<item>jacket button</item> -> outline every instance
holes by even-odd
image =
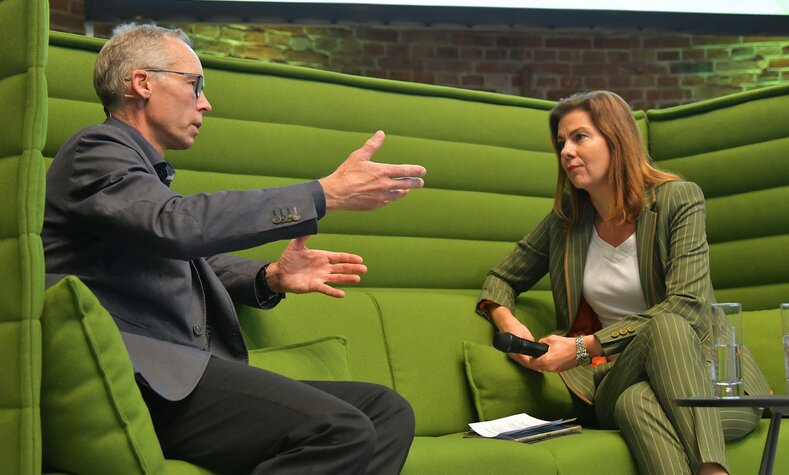
[[[627,329],[628,332],[631,333],[635,332],[636,328],[637,327],[630,325]]]
[[[203,327],[199,324],[197,324],[193,326],[193,331],[196,336],[199,336],[203,334]]]
[[[614,331],[611,333],[611,337],[614,338],[614,339],[619,337],[619,333],[618,331]]]

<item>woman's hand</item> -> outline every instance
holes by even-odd
[[[271,291],[297,293],[319,292],[329,296],[340,298],[344,297],[344,291],[334,288],[326,284],[357,284],[360,280],[360,274],[366,273],[367,269],[362,263],[362,257],[353,254],[310,249],[305,246],[308,236],[302,236],[291,241],[280,257],[278,261],[270,264],[266,273],[267,285]]]
[[[540,371],[545,371],[558,372],[573,368],[577,365],[576,356],[576,339],[573,337],[565,337],[557,335],[550,335],[541,339],[540,342],[549,345],[548,352],[537,358],[532,358],[531,365],[533,369]]]
[[[534,341],[534,336],[526,326],[517,319],[507,307],[501,306],[496,306],[489,310],[490,318],[501,332],[508,332],[516,336],[529,340]],[[507,353],[508,357],[525,367],[537,371],[543,371],[535,367],[533,363],[536,359],[530,356],[514,353]]]

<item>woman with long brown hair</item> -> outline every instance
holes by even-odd
[[[550,115],[551,138],[558,161],[558,179],[552,212],[492,271],[488,273],[476,308],[500,330],[534,341],[530,329],[514,316],[515,299],[549,272],[559,333],[539,339],[550,346],[547,353],[538,358],[510,353],[511,358],[531,370],[558,372],[574,395],[593,406],[598,425],[621,430],[642,473],[728,473],[724,441],[744,436],[754,428],[762,412],[752,408],[721,409],[680,407],[674,402],[677,397],[712,395],[706,363],[710,345],[711,304],[715,302],[709,274],[704,198],[699,186],[651,166],[629,105],[617,95],[607,90],[576,94],[559,102]],[[742,356],[744,387],[748,394],[767,394],[770,387],[747,349]]]

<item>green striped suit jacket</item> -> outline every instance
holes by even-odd
[[[693,182],[673,181],[645,191],[642,210],[636,222],[636,242],[640,281],[647,308],[643,313],[630,315],[596,333],[606,355],[619,354],[650,319],[672,312],[686,319],[698,335],[708,360],[710,356],[710,331],[713,315],[710,305],[715,301],[709,272],[708,249],[705,228],[705,205],[702,190]],[[581,295],[585,262],[593,224],[594,209],[588,206],[580,223],[568,231],[561,228],[559,219],[552,212],[497,266],[490,271],[484,282],[479,301],[489,300],[514,310],[516,296],[529,289],[549,272],[556,312],[556,327],[559,332],[569,329],[577,312]],[[594,367],[579,366],[560,373],[567,386],[586,403],[592,404],[597,385],[615,362]],[[745,389],[748,394],[766,394],[770,392],[769,385],[747,348],[742,358],[742,366]]]

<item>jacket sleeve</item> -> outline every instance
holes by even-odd
[[[515,248],[495,267],[489,271],[484,281],[480,295],[477,302],[477,311],[479,312],[480,304],[485,301],[490,301],[500,305],[505,306],[514,311],[515,300],[519,294],[529,289],[536,283],[548,272],[549,260],[550,228],[554,219],[552,213],[542,220],[533,231],[516,244]]]
[[[110,234],[114,239],[165,257],[185,260],[243,249],[278,240],[316,233],[318,220],[325,211],[325,200],[322,189],[317,181],[289,186],[242,191],[230,191],[182,196],[161,183],[140,151],[109,133],[96,132],[84,136],[76,148],[68,185],[70,222],[92,231]],[[283,215],[298,216],[298,219],[284,220]]]
[[[662,239],[668,252],[665,258],[665,296],[660,302],[640,314],[628,316],[616,323],[596,333],[604,349],[605,355],[620,353],[648,320],[669,313],[681,316],[689,322],[701,340],[705,340],[709,332],[709,307],[712,294],[711,283],[709,276],[709,250],[706,237],[705,222],[706,211],[703,193],[696,184],[689,182],[674,182],[669,184],[668,195],[665,199],[665,217],[660,217],[664,222],[664,227],[658,227],[654,245],[655,253],[660,247]]]

